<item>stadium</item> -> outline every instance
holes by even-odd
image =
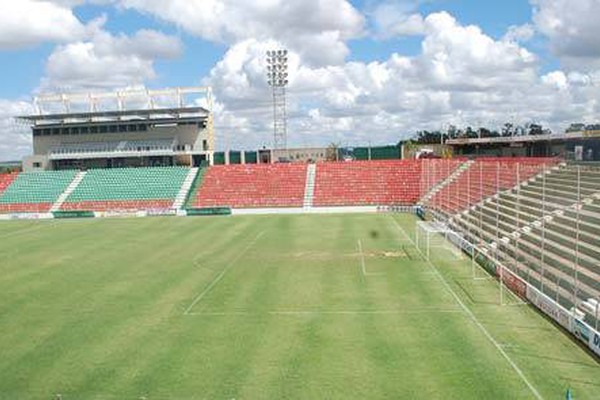
[[[16,398],[556,398],[572,392],[579,398],[595,398],[598,392],[600,269],[600,165],[551,157],[470,157],[401,159],[398,150],[375,150],[363,161],[340,156],[338,161],[279,160],[273,150],[215,153],[211,108],[185,106],[180,97],[187,93],[211,93],[206,87],[84,96],[89,111],[71,111],[78,96],[56,95],[36,99],[38,114],[19,117],[31,126],[34,153],[23,161],[24,171],[0,174],[1,321],[9,329],[2,333],[0,398]],[[101,110],[92,104],[98,98],[115,100],[115,108]],[[155,96],[175,98],[176,107],[156,106]],[[40,104],[58,102],[66,109],[49,114]],[[129,97],[138,99],[130,109],[124,105]]]
[[[252,400],[256,399],[599,400],[600,393],[600,0],[447,1],[443,0],[0,0],[0,400]]]

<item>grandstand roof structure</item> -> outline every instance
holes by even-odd
[[[33,101],[34,114],[15,117],[20,121],[31,126],[33,139],[33,155],[25,158],[23,165],[25,171],[53,169],[153,165],[189,165],[209,162],[214,151],[213,108],[212,91],[210,87],[182,87],[156,90],[138,89],[99,93],[78,93],[46,94],[35,97]]]
[[[139,120],[172,119],[203,120],[209,117],[210,111],[202,107],[186,107],[182,108],[171,108],[149,109],[102,111],[90,112],[64,113],[21,116],[17,117],[18,119],[32,123],[35,125],[76,123],[101,121],[103,122],[112,120],[125,121]]]
[[[587,131],[568,132],[560,134],[556,133],[540,135],[528,135],[518,136],[496,137],[474,138],[454,138],[446,140],[446,144],[451,145],[462,145],[485,144],[499,144],[522,143],[536,142],[559,141],[582,139],[600,137],[600,131],[592,130],[585,130]]]

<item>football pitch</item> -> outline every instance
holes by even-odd
[[[499,305],[499,284],[491,279],[473,279],[470,260],[451,249],[433,248],[432,262],[425,261],[413,243],[416,220],[412,215],[361,214],[353,215],[323,215],[25,221],[0,223],[0,399],[94,399],[562,399],[570,387],[576,400],[600,398],[600,364],[578,344],[532,308],[508,297],[508,305]]]

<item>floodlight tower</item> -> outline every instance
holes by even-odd
[[[288,51],[284,49],[267,51],[266,55],[267,69],[267,82],[272,89],[273,103],[273,116],[274,146],[275,149],[287,149],[287,126],[286,103],[286,87],[288,84]]]

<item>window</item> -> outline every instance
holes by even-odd
[[[116,133],[117,131],[117,127],[116,125],[113,125],[109,126],[109,132],[112,133]]]
[[[41,130],[39,129],[33,129],[33,136],[40,136],[41,134]]]
[[[140,132],[141,131],[146,131],[148,130],[148,126],[145,124],[141,124],[138,127]]]
[[[94,134],[98,133],[98,128],[97,126],[93,126],[91,127],[90,128],[90,133]]]
[[[47,128],[45,128],[42,133],[44,136],[48,136],[51,135],[51,129]]]
[[[206,139],[205,138],[202,142],[203,149],[204,151],[208,150],[208,144]]]
[[[88,134],[89,132],[89,128],[87,127],[81,127],[80,132],[82,134]]]
[[[127,125],[119,125],[118,128],[119,132],[127,132]]]
[[[60,135],[60,128],[52,128],[52,135]]]
[[[41,163],[39,162],[34,162],[33,165],[34,168],[41,168]]]
[[[108,126],[104,125],[99,127],[99,132],[102,133],[107,133],[108,131]]]

